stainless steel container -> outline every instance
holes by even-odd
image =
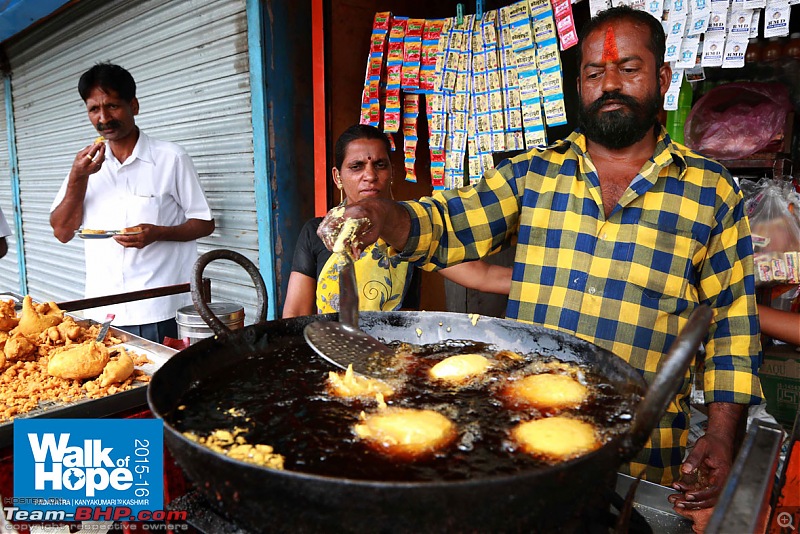
[[[190,344],[194,344],[198,340],[214,336],[214,332],[205,322],[193,306],[189,305],[181,308],[176,312],[176,319],[178,330],[178,336],[180,339],[189,338]],[[210,309],[226,326],[232,330],[241,329],[244,325],[244,308],[240,305],[234,303],[224,302],[208,303]]]

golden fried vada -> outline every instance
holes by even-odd
[[[71,346],[67,348],[56,348],[51,354],[47,369],[49,375],[67,379],[81,379],[94,378],[100,375],[110,358],[107,348],[101,343],[92,340],[87,342]]]
[[[562,416],[555,416],[521,423],[512,429],[511,437],[521,450],[532,455],[555,461],[561,461],[577,457],[592,451],[600,447],[600,443],[597,438],[594,426],[586,422],[580,420]]]
[[[553,412],[565,409],[578,407],[588,396],[588,388],[570,376],[546,373],[542,374],[531,375],[509,383],[504,390],[504,396],[513,404],[525,406],[531,406],[540,410]]]
[[[369,415],[362,414],[362,421],[354,426],[353,431],[360,439],[364,440],[375,450],[397,458],[410,460],[431,455],[449,445],[457,436],[456,425],[446,417],[432,410],[426,410],[391,407]]]
[[[455,383],[461,383],[471,378],[485,374],[491,366],[490,360],[482,355],[473,353],[467,354],[457,355],[446,358],[435,365],[429,370],[429,374],[432,379]]]

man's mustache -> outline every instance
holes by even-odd
[[[603,105],[611,101],[617,102],[627,106],[633,110],[637,110],[640,106],[638,101],[632,97],[621,93],[618,90],[613,92],[603,93],[603,95],[596,100],[588,107],[587,111],[592,114],[597,113]]]
[[[106,123],[98,123],[96,127],[98,132],[102,132],[109,129],[115,129],[120,128],[121,124],[118,120],[113,120]]]

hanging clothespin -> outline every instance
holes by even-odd
[[[484,9],[484,0],[476,0],[476,19],[478,20],[482,20]]]
[[[464,20],[463,13],[464,7],[462,3],[458,3],[457,6],[457,25],[459,26],[463,25]]]

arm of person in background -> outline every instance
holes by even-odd
[[[61,202],[50,214],[50,223],[56,237],[60,242],[65,243],[71,240],[82,223],[83,219],[83,205],[90,175],[99,171],[102,165],[106,148],[105,143],[96,143],[78,151],[67,179],[65,194]]]
[[[485,292],[508,295],[510,291],[512,268],[488,263],[482,260],[466,262],[437,271],[440,275],[449,280],[465,287]]]
[[[180,242],[191,241],[211,234],[215,228],[215,220],[189,219],[186,222],[176,226],[161,226],[149,224],[140,224],[135,227],[141,229],[141,232],[134,232],[128,235],[117,235],[113,237],[118,243],[125,247],[142,248],[156,241],[176,241]]]
[[[287,294],[283,310],[282,319],[290,318],[300,316],[312,315],[316,313],[316,289],[317,281],[313,278],[299,272],[293,271],[290,275],[287,288]]]
[[[761,332],[765,335],[783,342],[795,345],[800,346],[800,313],[786,311],[775,309],[765,305],[758,305],[760,320]]]
[[[330,254],[325,248],[316,232],[320,219],[316,218],[307,221],[301,229],[294,250],[292,265],[292,270],[288,283],[286,297],[283,309],[282,318],[312,315],[318,313],[316,298],[318,265],[324,265]]]

